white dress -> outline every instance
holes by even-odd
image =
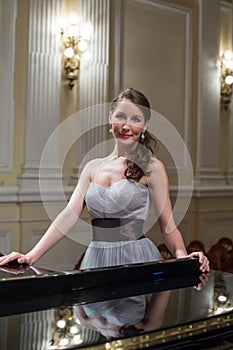
[[[87,208],[92,218],[93,228],[93,240],[88,247],[80,267],[82,270],[86,269],[137,263],[150,262],[162,260],[160,253],[157,248],[151,240],[143,236],[143,224],[148,215],[150,202],[149,192],[147,187],[135,181],[122,179],[106,189],[92,181],[86,193],[85,199]]]

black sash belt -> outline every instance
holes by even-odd
[[[105,241],[110,242],[123,241],[136,240],[144,238],[144,236],[142,232],[144,220],[136,219],[128,219],[122,218],[124,219],[114,218],[96,218],[92,220],[93,241]]]

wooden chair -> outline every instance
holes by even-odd
[[[227,259],[223,262],[222,266],[222,270],[229,273],[233,273],[233,253],[232,251],[230,255],[228,255]]]
[[[76,270],[80,270],[80,267],[85,254],[85,253],[84,251],[80,258],[75,265],[74,269]]]
[[[163,259],[165,260],[173,258],[173,257],[170,251],[164,243],[161,244],[157,246],[159,247],[157,247]]]
[[[228,256],[228,253],[226,248],[221,244],[217,243],[218,244],[214,244],[210,249],[207,254],[206,254],[210,262],[210,268],[212,269],[219,270],[223,271],[224,264]]]
[[[199,240],[194,240],[192,241],[191,241],[187,247],[187,250],[188,254],[189,254],[196,251],[203,251],[201,252],[205,253],[205,247],[203,243]]]
[[[226,237],[221,237],[223,238],[219,239],[218,243],[223,245],[227,250],[227,251],[231,253],[233,249],[233,242],[230,238]]]
[[[221,244],[227,251],[227,256],[225,260],[223,261],[222,265],[222,269],[223,271],[233,273],[233,241],[228,237],[221,237],[223,238],[219,239],[218,244]]]

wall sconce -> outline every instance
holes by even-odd
[[[221,105],[226,111],[229,107],[229,105],[231,101],[231,97],[233,92],[233,86],[232,88],[233,82],[233,53],[231,50],[227,50],[223,55],[221,59]]]
[[[55,309],[54,314],[53,329],[53,333],[51,337],[50,344],[47,348],[48,350],[63,349],[73,349],[78,345],[82,344],[84,340],[81,331],[82,327],[78,319],[75,318],[73,311],[71,307],[65,307],[63,308]]]
[[[90,40],[92,35],[93,29],[92,24],[88,23],[80,25],[80,21],[79,17],[75,12],[71,12],[66,21],[63,25],[61,29],[61,33],[63,45],[63,64],[65,72],[65,78],[69,81],[68,86],[72,89],[75,84],[75,80],[77,80],[80,66],[80,60],[82,56],[87,55],[85,56],[91,55],[87,51]]]

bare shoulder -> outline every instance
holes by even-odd
[[[168,179],[167,178],[167,173],[164,165],[163,162],[155,157],[152,157],[148,167],[149,174],[148,178],[148,182],[151,184],[154,184],[159,182],[166,183],[167,183]]]
[[[157,173],[157,174],[161,172],[165,172],[166,173],[165,167],[162,161],[155,157],[151,157],[150,163],[149,163],[148,167],[149,173],[150,171],[153,175],[153,173]]]
[[[89,168],[89,170],[93,168],[98,167],[104,160],[104,158],[96,158],[91,160],[85,165],[84,169],[86,170],[86,169],[88,170]]]
[[[104,160],[102,159],[104,158],[96,158],[98,159],[89,160],[91,161],[87,162],[79,174],[79,179],[76,188],[78,192],[81,188],[81,192],[85,194],[91,181],[92,181],[95,174],[98,168],[100,167]]]
[[[108,158],[104,157],[106,158],[96,158],[92,160],[89,161],[85,166],[82,171],[82,176],[89,177],[91,179],[98,169],[100,167],[101,167],[106,160]]]

